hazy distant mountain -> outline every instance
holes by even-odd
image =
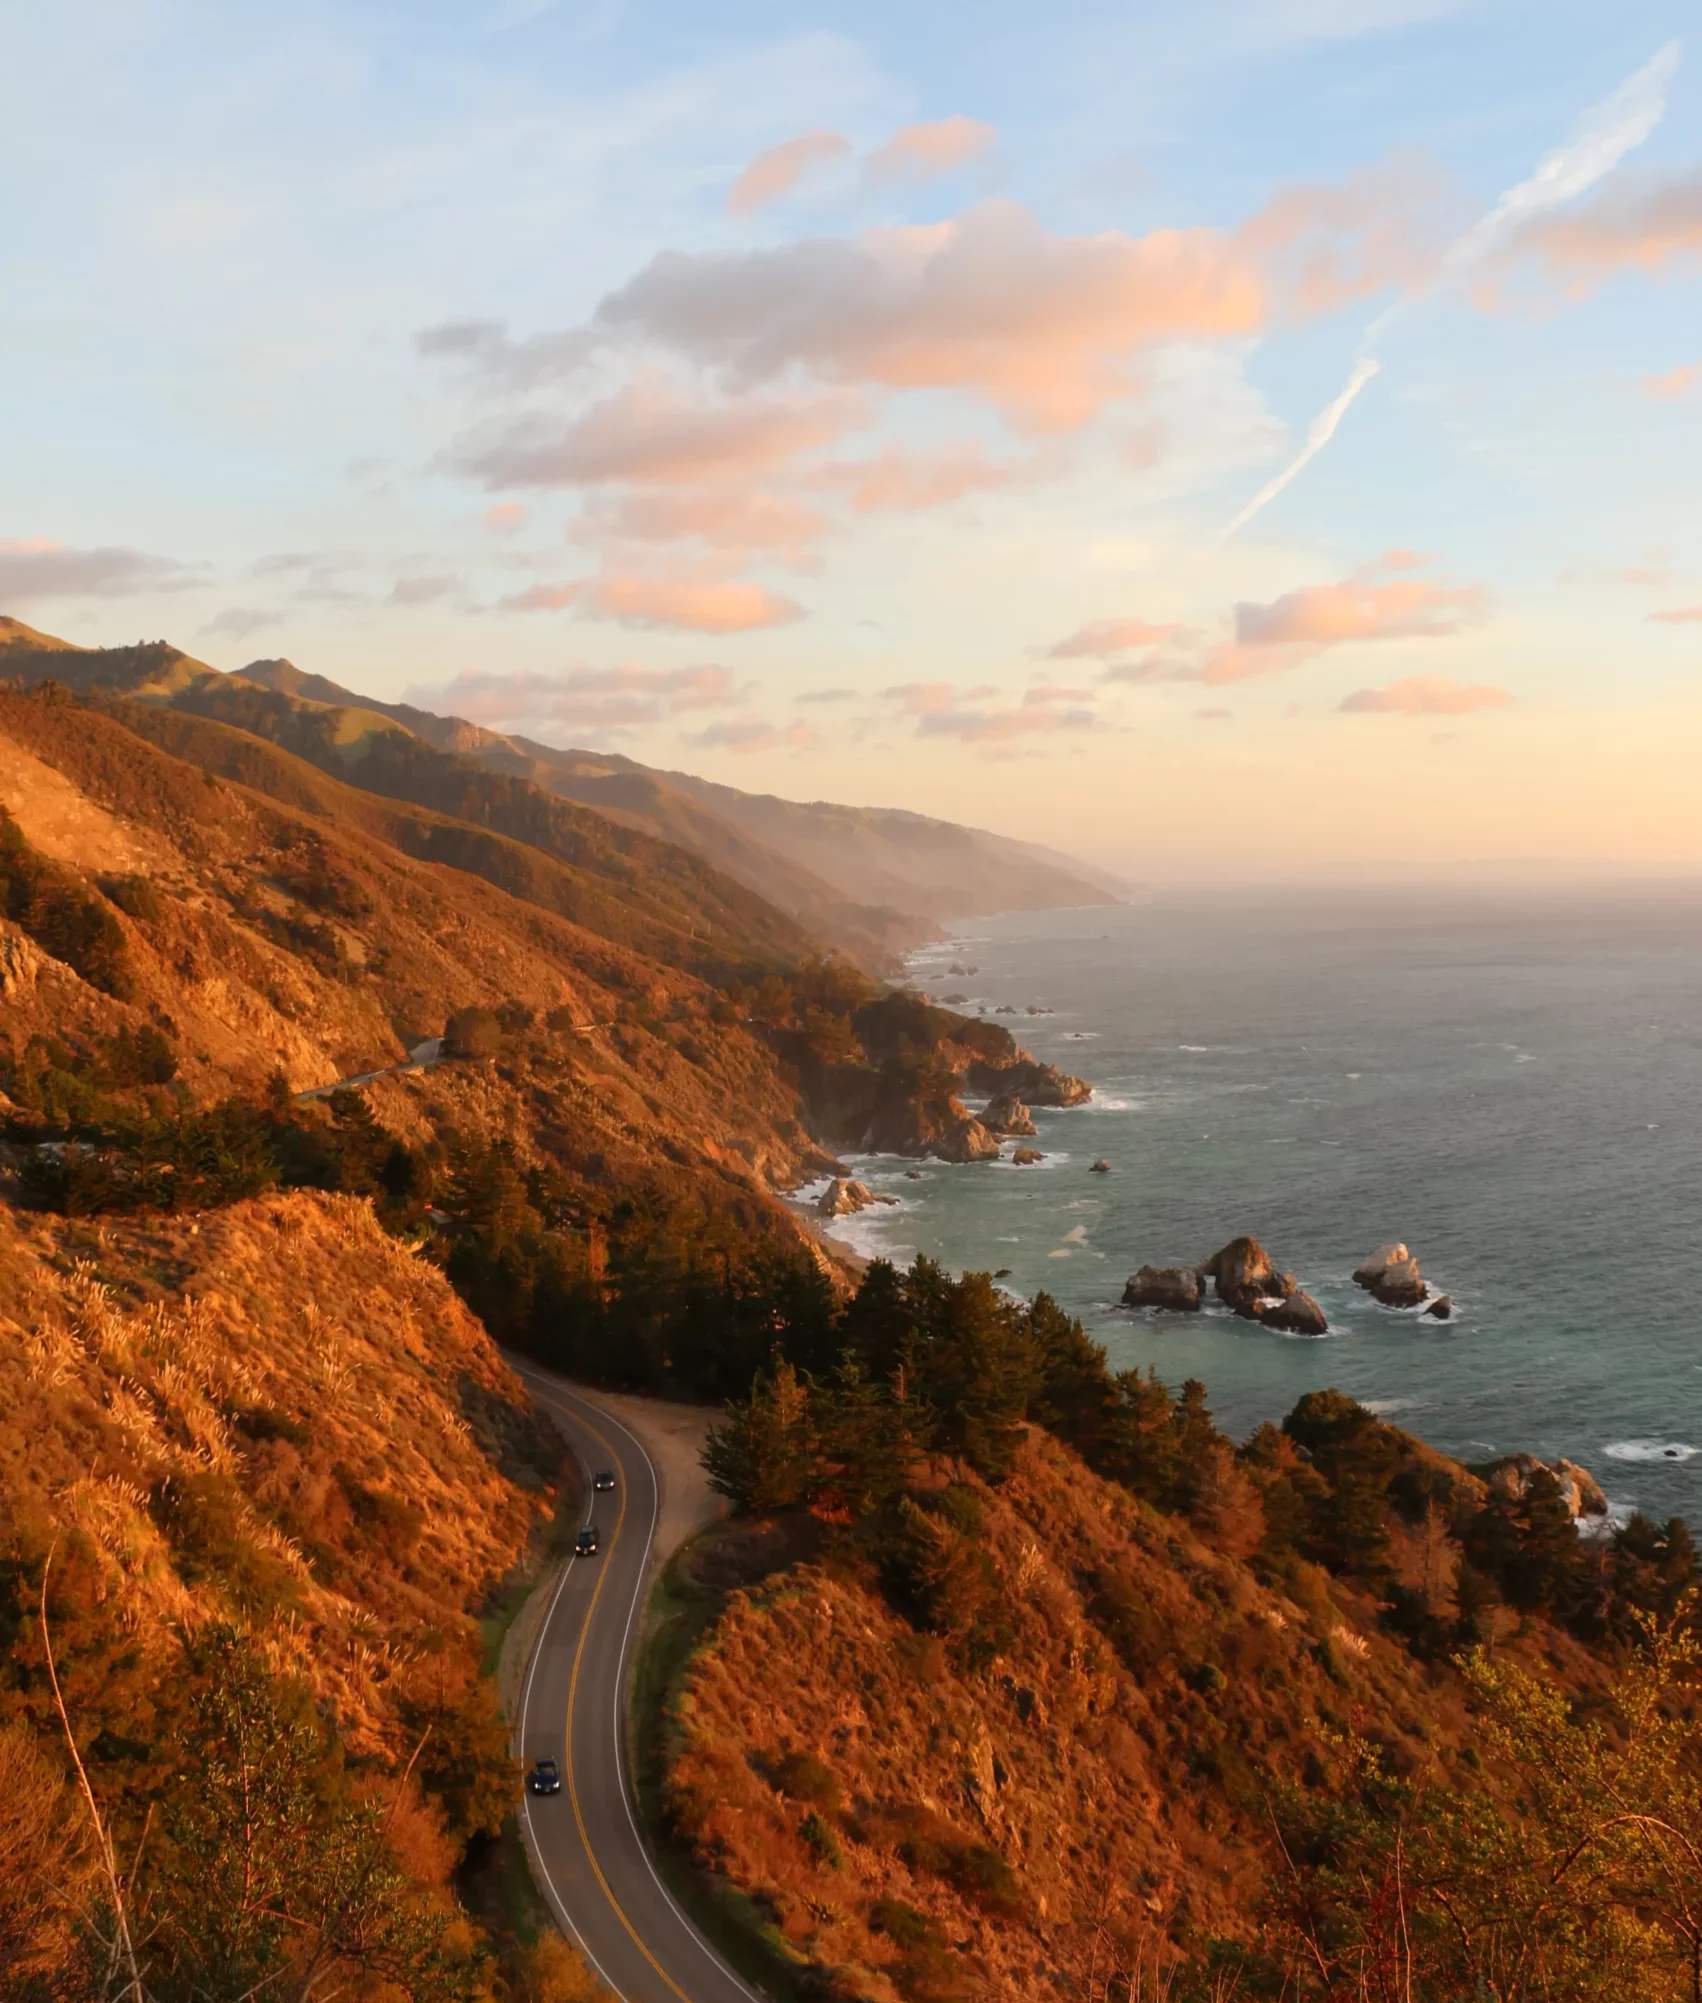
[[[1043,848],[916,813],[753,795],[683,773],[656,770],[616,754],[554,747],[404,704],[366,697],[284,660],[258,660],[237,674],[225,675],[164,642],[96,649],[78,647],[0,617],[0,679],[56,679],[75,689],[135,696],[234,724],[369,787],[491,825],[564,854],[582,829],[570,819],[539,834],[529,789],[587,808],[618,827],[684,847],[815,935],[872,968],[890,967],[905,948],[935,934],[942,921],[1001,911],[1117,902],[1121,887],[1105,875]],[[505,791],[473,779],[479,770],[511,782]],[[408,739],[441,755],[435,760],[403,749]]]

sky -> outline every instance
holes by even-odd
[[[1079,0],[1077,5],[455,0],[264,7],[218,0],[64,0],[8,15],[0,206],[0,611],[90,645],[162,637],[222,669],[281,655],[362,691],[771,793],[913,808],[1046,842],[1148,881],[1702,868],[1702,26],[1691,0]]]

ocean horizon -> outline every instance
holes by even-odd
[[[861,1154],[844,1157],[875,1192],[899,1199],[826,1227],[860,1255],[995,1271],[1015,1293],[1049,1292],[1105,1344],[1114,1365],[1203,1380],[1219,1422],[1238,1437],[1286,1413],[1305,1391],[1332,1384],[1464,1462],[1518,1451],[1577,1460],[1601,1481],[1615,1515],[1697,1516],[1702,1505],[1702,1355],[1690,1285],[1702,1175],[1702,888],[1682,882],[1555,890],[1207,893],[970,921],[908,960],[910,982],[935,1000],[1006,1025],[1035,1056],[1090,1080],[1094,1098],[1080,1109],[1033,1109],[1040,1163],[943,1164]],[[1296,1339],[1239,1320],[1215,1304],[1196,1316],[1125,1311],[1117,1302],[1137,1266],[1194,1262],[1242,1232],[1255,1236],[1326,1310],[1328,1335]],[[1454,1298],[1452,1321],[1383,1308],[1352,1283],[1353,1267],[1390,1238],[1408,1242],[1433,1288]]]

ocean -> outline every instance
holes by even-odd
[[[832,1227],[865,1256],[933,1256],[954,1270],[1008,1268],[1013,1291],[1047,1291],[1084,1321],[1118,1367],[1153,1365],[1170,1384],[1201,1378],[1220,1424],[1239,1438],[1313,1388],[1334,1385],[1463,1461],[1519,1450],[1579,1461],[1601,1480],[1616,1513],[1702,1515],[1702,886],[1621,886],[1523,895],[1415,892],[1218,895],[972,921],[910,962],[917,988],[1008,1025],[1034,1055],[1091,1080],[1094,1100],[1082,1109],[1034,1111],[1042,1163],[955,1165],[848,1156],[871,1189],[901,1199]],[[1193,1262],[1242,1232],[1255,1235],[1326,1309],[1330,1334],[1313,1340],[1276,1335],[1214,1308],[1197,1317],[1129,1312],[1116,1303],[1138,1265]],[[1432,1285],[1454,1297],[1449,1324],[1379,1307],[1351,1283],[1351,1272],[1376,1245],[1405,1239]]]

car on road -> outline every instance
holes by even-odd
[[[599,1532],[594,1524],[580,1530],[577,1536],[575,1546],[575,1556],[582,1557],[596,1555],[600,1547]]]
[[[593,1485],[596,1492],[603,1493],[613,1492],[616,1485],[615,1476],[612,1470],[604,1469],[598,1471],[595,1476]]]
[[[540,1756],[534,1763],[526,1777],[526,1785],[529,1792],[541,1795],[554,1795],[561,1791],[561,1777],[558,1765],[554,1759]]]

